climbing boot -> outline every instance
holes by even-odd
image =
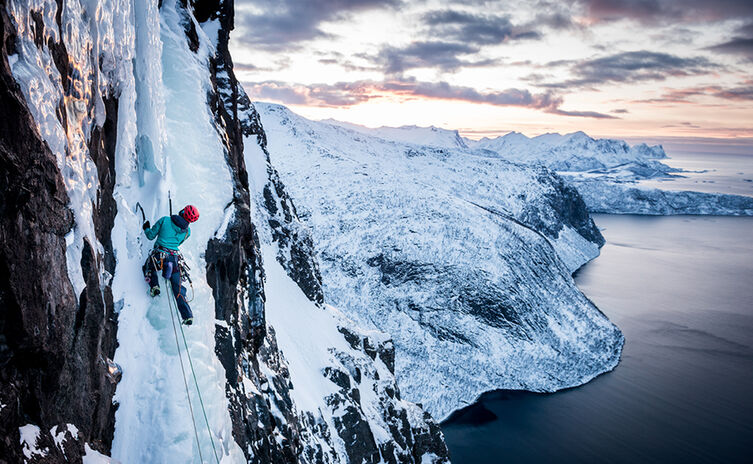
[[[159,295],[160,294],[160,290],[159,286],[153,286],[155,287],[151,287],[149,293],[151,297],[155,297]]]
[[[190,317],[185,319],[182,321],[183,324],[188,326],[192,325],[193,321],[193,319],[194,318]]]

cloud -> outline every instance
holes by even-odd
[[[453,71],[463,67],[477,67],[492,66],[498,64],[498,60],[484,59],[473,60],[467,57],[480,51],[479,47],[472,45],[453,42],[439,41],[419,41],[411,43],[404,47],[397,47],[387,46],[382,48],[375,57],[361,56],[383,67],[383,71],[387,74],[400,74],[406,70],[418,68],[436,68],[446,71]]]
[[[538,82],[539,86],[551,88],[580,88],[612,83],[631,83],[655,80],[660,81],[672,77],[708,74],[720,67],[703,57],[684,58],[665,53],[648,51],[639,51],[625,52],[603,57],[574,61],[560,61],[548,63],[547,67],[568,66],[574,77],[563,81],[550,83]],[[528,77],[532,82],[540,81],[540,76],[535,74]]]
[[[421,68],[428,68],[451,72],[470,67],[489,67],[499,65],[501,60],[479,56],[485,47],[506,43],[512,41],[541,39],[541,34],[529,25],[514,25],[508,16],[478,13],[448,9],[427,11],[421,15],[421,23],[426,27],[416,35],[422,38],[403,46],[384,45],[376,55],[369,56],[362,54],[358,56],[382,67],[383,72],[388,75],[400,75],[407,70]],[[557,13],[538,16],[542,24],[547,23],[554,27],[565,27],[568,21],[566,17]]]
[[[753,2],[746,0],[685,0],[681,1],[673,0],[575,0],[575,4],[581,6],[585,11],[589,22],[614,21],[624,19],[630,19],[650,24],[663,23],[699,23],[753,16]]]
[[[251,2],[236,2],[236,24],[239,28],[232,37],[242,44],[271,51],[279,51],[299,48],[301,42],[329,36],[319,27],[323,22],[347,19],[351,13],[377,8],[399,6],[400,0],[259,0]],[[247,7],[253,4],[253,8]]]
[[[753,82],[747,82],[743,85],[734,87],[725,87],[714,85],[693,87],[680,89],[670,89],[664,93],[661,97],[657,98],[643,100],[639,100],[640,103],[693,103],[693,98],[700,96],[707,96],[725,100],[742,102],[753,101]]]
[[[482,103],[499,106],[516,106],[540,109],[547,109],[561,105],[561,99],[550,92],[534,94],[527,90],[515,89],[508,89],[500,91],[480,92],[474,88],[463,86],[454,86],[446,82],[423,82],[412,79],[390,80],[382,84],[384,90],[391,91],[399,95],[418,96],[437,99],[450,100],[456,100],[477,103]]]
[[[250,72],[262,70],[262,68],[251,63],[248,63],[238,62],[233,64],[233,69],[236,71],[246,71]]]
[[[318,84],[308,85],[287,83],[278,81],[244,82],[244,87],[254,100],[271,100],[287,104],[326,107],[339,107],[350,106],[376,99],[392,97],[419,98],[459,101],[500,106],[524,107],[565,116],[615,119],[615,116],[589,111],[567,111],[560,108],[563,102],[562,98],[550,92],[532,93],[528,90],[511,88],[506,90],[482,92],[470,87],[452,85],[446,82],[425,82],[410,78],[399,78],[380,81],[365,80],[353,82],[341,82],[333,84]]]
[[[732,54],[742,55],[750,61],[753,61],[753,21],[738,28],[736,33],[737,35],[730,40],[707,48],[709,50]]]
[[[373,89],[369,81],[343,82],[332,84],[316,84],[310,85],[294,84],[277,81],[265,81],[261,82],[243,82],[243,87],[253,100],[271,100],[289,104],[325,107],[340,107],[351,106],[380,97],[373,93]]]
[[[508,16],[500,15],[476,14],[463,11],[449,10],[437,10],[428,12],[423,15],[423,23],[429,26],[431,36],[466,44],[485,45],[496,45],[512,40],[537,39],[541,37],[540,33],[527,26],[519,27],[513,25]],[[546,18],[551,21],[564,21],[563,17],[552,18]]]
[[[537,14],[532,22],[534,24],[547,26],[552,29],[558,30],[573,29],[582,27],[574,21],[571,15],[563,12],[554,12],[548,11],[545,13],[541,13]],[[548,5],[546,10],[550,10],[553,6]]]
[[[234,70],[238,72],[272,72],[279,71],[290,66],[290,60],[285,57],[275,60],[272,66],[257,66],[256,64],[243,62],[235,62],[233,65]]]
[[[619,119],[618,117],[607,114],[590,111],[568,111],[557,108],[554,108],[546,112],[553,114],[576,117],[581,117],[601,119]]]
[[[745,36],[737,36],[726,42],[707,48],[709,50],[716,51],[724,53],[741,55],[753,62],[753,23],[752,23],[740,29],[741,32],[748,32],[749,35]]]
[[[681,123],[673,124],[669,124],[661,126],[663,128],[677,128],[698,129],[702,129],[702,126],[689,122],[679,122]]]

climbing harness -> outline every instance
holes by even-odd
[[[199,438],[198,430],[195,419],[192,403],[190,396],[188,382],[183,362],[176,324],[174,312],[178,312],[177,303],[173,306],[172,298],[167,297],[171,319],[182,373],[190,412],[194,430],[197,447],[202,464],[204,463]],[[201,408],[206,425],[216,462],[220,463],[217,453],[212,432],[208,420],[201,393],[183,329],[182,324],[179,324],[181,334],[187,357],[200,403]],[[161,276],[167,295],[169,295],[170,286],[168,280]],[[156,269],[156,262],[153,255],[149,256]]]
[[[179,272],[181,276],[181,282],[187,282],[191,290],[191,298],[185,301],[189,303],[193,301],[195,293],[189,273],[190,268],[183,257],[178,251],[169,249],[162,247],[155,247],[150,253],[149,259],[153,261],[152,262],[156,271],[162,271],[164,266],[164,261],[167,254],[173,255],[177,257],[178,269],[173,272]],[[149,277],[151,270],[145,265],[143,269],[145,280],[149,281]],[[156,261],[155,259],[155,255],[159,255]]]

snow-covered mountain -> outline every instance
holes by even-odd
[[[369,135],[385,139],[419,145],[463,149],[467,149],[466,139],[460,136],[457,130],[451,130],[439,128],[432,126],[428,127],[410,126],[369,128],[364,126],[332,119],[326,119],[321,122],[336,125]]]
[[[685,214],[722,215],[753,215],[753,201],[750,197],[722,194],[713,194],[689,191],[668,191],[640,186],[640,180],[682,176],[681,170],[672,168],[661,161],[668,157],[661,146],[651,146],[641,143],[632,146],[621,140],[609,139],[595,139],[580,131],[564,135],[551,133],[530,138],[518,132],[511,132],[503,136],[491,139],[485,138],[477,141],[461,137],[453,130],[430,128],[445,136],[427,137],[427,128],[408,127],[372,129],[335,121],[328,120],[324,122],[354,129],[362,133],[387,140],[440,148],[461,149],[466,148],[481,156],[498,156],[506,160],[531,165],[540,165],[556,171],[577,189],[583,198],[590,212],[621,214],[639,214],[662,215]],[[462,140],[462,144],[455,141],[455,135]]]
[[[683,175],[680,170],[671,168],[662,162],[667,156],[662,147],[639,144],[631,146],[622,140],[604,139],[594,139],[582,132],[567,134],[546,134],[532,138],[514,132],[494,139],[483,139],[477,142],[468,141],[469,146],[478,149],[489,150],[507,159],[530,164],[541,164],[559,172],[580,192],[590,212],[603,213],[665,215],[682,214],[737,215],[753,215],[753,198],[726,194],[715,194],[687,191],[668,191],[640,186],[640,180]]]
[[[484,138],[478,141],[467,141],[470,147],[495,152],[506,159],[529,164],[542,164],[556,171],[580,171],[601,170],[630,163],[646,164],[653,160],[667,158],[662,146],[649,146],[645,144],[629,145],[625,141],[610,139],[594,139],[583,132],[580,131],[563,135],[555,133],[549,133],[531,138],[515,131],[494,139]]]
[[[0,276],[0,462],[197,462],[293,462],[447,462],[448,456],[438,424],[420,406],[403,399],[394,377],[394,345],[383,333],[361,329],[323,298],[319,268],[310,237],[270,160],[258,114],[235,80],[227,42],[233,19],[233,2],[115,0],[98,2],[14,0],[0,3],[0,179]],[[192,272],[191,301],[196,323],[182,332],[173,321],[166,291],[157,299],[147,297],[141,267],[152,245],[141,233],[140,203],[152,221],[168,213],[168,190],[175,205],[196,204],[202,214],[181,250]]]
[[[472,401],[483,392],[501,387],[547,391],[578,385],[617,365],[623,340],[622,335],[575,286],[570,273],[597,255],[603,240],[576,191],[547,168],[518,165],[491,154],[403,143],[375,137],[339,125],[309,121],[278,105],[256,104],[267,134],[269,151],[320,254],[324,296],[362,325],[386,332],[395,340],[397,381],[407,399],[421,403],[434,415],[442,418]]]

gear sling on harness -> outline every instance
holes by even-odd
[[[159,285],[157,270],[162,271],[162,275],[166,281],[169,281],[176,301],[178,310],[183,320],[193,318],[191,310],[188,304],[186,287],[180,284],[184,280],[191,281],[186,271],[188,268],[181,255],[176,251],[161,247],[158,247],[153,249],[143,267],[144,275],[150,286],[154,287]]]

